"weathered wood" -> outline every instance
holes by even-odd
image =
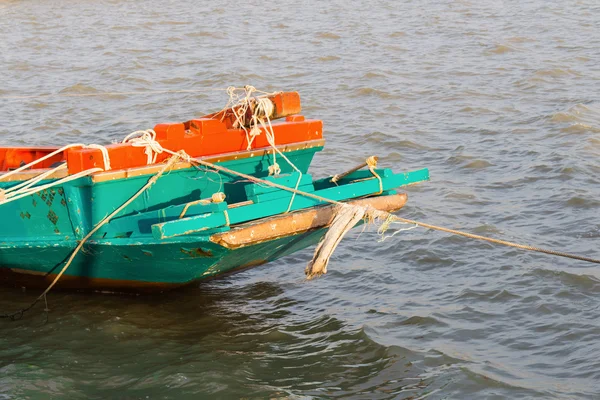
[[[276,216],[269,218],[243,224],[233,228],[229,231],[212,235],[210,241],[230,249],[234,249],[253,245],[267,241],[289,236],[297,235],[305,232],[329,226],[335,213],[335,205],[323,206]],[[407,202],[407,194],[395,194],[352,201],[347,203],[351,205],[368,206],[384,211],[391,212],[401,209]]]
[[[339,205],[335,208],[334,217],[324,237],[318,244],[313,257],[305,269],[305,273],[308,279],[325,274],[327,271],[327,266],[331,256],[347,232],[362,220],[365,216],[366,208],[360,207],[354,207],[347,205],[343,206]]]
[[[219,212],[213,212],[163,223],[159,223],[152,225],[152,234],[155,239],[162,240],[179,236],[191,235],[212,229],[225,226],[228,224],[228,218],[223,210]],[[226,206],[226,203],[218,203]]]
[[[274,110],[273,114],[270,118],[273,120],[301,113],[301,104],[299,92],[281,92],[266,96],[274,105]],[[236,106],[204,116],[203,118],[214,119],[218,119],[223,121],[230,127],[232,127],[236,121],[235,113],[239,110],[241,106]]]
[[[258,219],[284,212],[288,209],[290,199],[292,194],[288,192],[287,197],[282,197],[276,200],[251,205],[230,210],[229,214],[231,225],[243,223],[251,219]],[[364,196],[369,196],[379,191],[379,181],[374,177],[369,180],[337,186],[332,186],[328,178],[323,179],[331,186],[313,192],[313,194],[332,200],[339,201],[343,201]],[[377,170],[383,178],[383,188],[384,192],[395,188],[420,182],[429,178],[429,174],[427,169],[398,174],[394,174],[389,170],[385,169],[383,170]],[[291,211],[327,204],[313,198],[297,195],[294,200]],[[267,179],[277,183],[277,178],[269,177]],[[317,185],[317,181],[315,181],[315,188]]]
[[[345,177],[369,165],[366,161],[355,167],[343,173],[334,175],[331,179],[331,183],[336,183],[343,179]],[[375,161],[378,161],[378,157],[374,157]]]

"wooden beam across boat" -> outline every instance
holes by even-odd
[[[226,232],[215,234],[210,237],[210,241],[229,249],[236,249],[290,236],[301,234],[311,230],[327,228],[335,215],[335,205],[312,208],[258,220],[239,225]],[[370,206],[376,209],[388,212],[393,212],[402,208],[406,203],[408,198],[407,194],[394,194],[346,202],[350,205],[363,206]]]

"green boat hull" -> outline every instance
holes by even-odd
[[[207,238],[196,238],[192,240],[179,240],[168,243],[145,242],[141,241],[131,242],[125,238],[109,242],[96,242],[88,244],[83,252],[78,254],[65,275],[61,278],[59,288],[107,290],[120,292],[133,291],[139,292],[168,290],[270,262],[317,243],[324,234],[325,228],[292,236],[278,239],[238,249],[231,250],[210,242]],[[51,282],[75,247],[77,242],[66,242],[49,247],[32,243],[24,244],[20,247],[11,249],[3,248],[2,253],[3,264],[0,270],[0,279],[9,284],[30,287],[45,287]]]
[[[275,233],[271,239],[236,248],[228,248],[213,241],[214,236],[247,223],[291,211],[324,207],[324,202],[241,180],[237,177],[189,166],[166,172],[155,184],[91,237],[74,259],[58,285],[63,287],[123,291],[164,290],[215,277],[247,267],[264,264],[317,243],[325,232],[326,226],[279,237]],[[104,218],[128,200],[147,183],[153,174],[132,174],[124,177],[97,179],[86,177],[42,191],[0,206],[0,275],[6,283],[28,286],[46,285],[59,272],[80,241]],[[306,173],[314,155],[322,146],[288,152],[286,157],[302,171],[302,177],[288,165],[280,164],[282,171],[280,177],[268,177],[268,168],[273,158],[268,154],[223,161],[219,165],[277,183],[338,201],[346,201],[367,196],[388,194],[391,189],[427,180],[429,171],[423,170],[394,175],[390,170],[376,170],[381,180],[377,179],[368,171],[357,171],[335,185],[328,179],[314,180]],[[217,192],[225,192],[227,202],[217,203],[199,202]],[[0,183],[0,188],[6,189],[20,182]]]

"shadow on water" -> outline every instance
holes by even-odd
[[[118,397],[127,389],[127,398],[143,398],[149,395],[161,398],[196,398],[200,396],[224,396],[228,398],[293,398],[306,396],[320,398],[416,398],[430,391],[431,379],[423,379],[422,356],[397,346],[383,346],[370,339],[364,329],[347,326],[344,322],[329,315],[305,311],[314,305],[290,297],[279,284],[266,282],[238,285],[231,281],[223,280],[156,296],[129,296],[55,292],[49,298],[50,315],[44,325],[43,304],[22,320],[14,322],[2,321],[3,338],[0,353],[0,396],[13,397],[60,396],[68,393],[70,398],[95,398]],[[15,290],[3,289],[0,296],[0,306],[4,309],[31,295]]]

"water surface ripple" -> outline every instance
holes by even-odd
[[[370,155],[380,155],[382,165],[400,170],[430,167],[432,181],[408,189],[410,200],[401,215],[439,225],[598,258],[600,216],[600,8],[596,1],[422,1],[240,2],[195,2],[187,0],[29,1],[6,0],[0,3],[0,144],[45,145],[78,142],[106,143],[158,122],[186,120],[220,108],[226,100],[222,88],[251,84],[264,90],[300,90],[306,116],[324,119],[328,145],[315,160],[312,171],[316,177],[336,173]],[[0,398],[150,398],[163,399],[206,398],[501,399],[588,399],[600,397],[600,271],[590,264],[522,252],[417,228],[377,244],[375,232],[354,232],[339,246],[326,277],[309,283],[302,279],[310,249],[277,262],[218,281],[162,296],[131,297],[52,292],[48,322],[36,312],[19,322],[0,324]],[[37,293],[1,288],[0,309],[9,311],[26,304]],[[17,98],[32,95],[177,90],[196,89],[198,93]]]

